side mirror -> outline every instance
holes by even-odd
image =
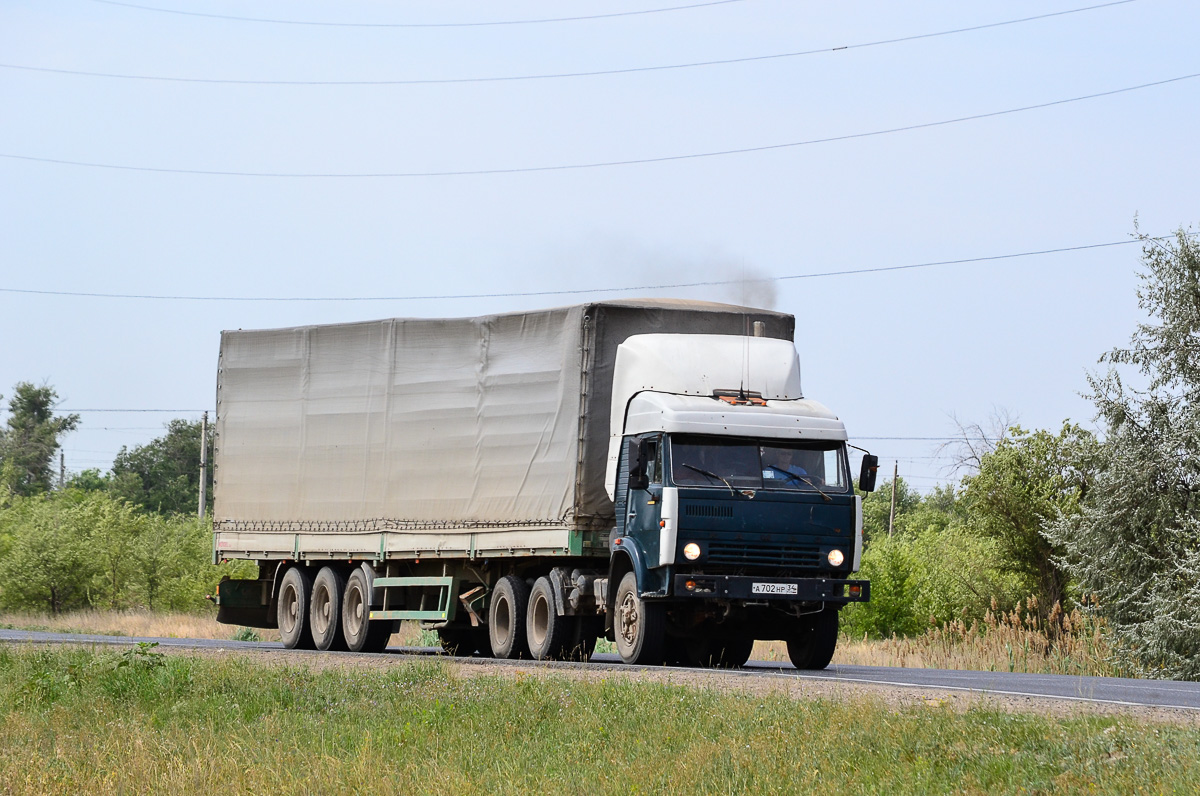
[[[629,463],[628,488],[643,490],[649,488],[649,480],[647,470],[647,444],[645,439],[637,438],[630,440],[628,453]]]
[[[859,489],[865,492],[873,492],[876,486],[876,482],[879,463],[877,455],[866,454],[863,456],[859,480]]]

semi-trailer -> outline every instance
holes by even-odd
[[[214,559],[256,561],[258,578],[222,581],[217,596],[219,622],[277,629],[286,647],[380,652],[402,619],[436,630],[444,648],[455,653],[542,659],[590,656],[599,637],[609,638],[626,664],[742,665],[756,639],[783,640],[797,668],[825,668],[836,649],[839,608],[869,598],[869,581],[852,579],[862,553],[862,507],[851,480],[845,425],[830,410],[802,394],[793,315],[759,309],[681,300],[627,300],[473,318],[405,319],[221,333],[215,445]],[[878,459],[864,454],[859,488],[873,490]],[[827,337],[803,345],[837,345]]]

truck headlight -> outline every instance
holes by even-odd
[[[834,549],[828,553],[827,558],[830,565],[834,567],[838,567],[842,565],[844,561],[844,554],[838,549]]]
[[[699,558],[701,553],[699,545],[695,543],[689,543],[684,546],[683,551],[684,557],[689,560],[693,561]]]

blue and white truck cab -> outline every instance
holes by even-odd
[[[611,534],[607,624],[623,659],[630,663],[681,662],[742,665],[756,639],[782,639],[798,668],[824,668],[836,646],[838,609],[846,603],[869,600],[869,582],[851,579],[862,554],[862,504],[851,483],[844,424],[824,406],[802,396],[798,353],[789,341],[755,336],[648,334],[629,337],[618,349],[613,384],[610,449],[606,485],[616,507],[616,527]],[[863,489],[873,488],[877,459],[867,455],[862,472]]]

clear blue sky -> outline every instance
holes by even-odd
[[[0,157],[0,288],[178,296],[405,296],[587,290],[573,295],[354,302],[159,301],[0,293],[0,393],[21,380],[52,383],[69,409],[200,409],[212,406],[219,330],[407,316],[477,315],[617,296],[665,295],[762,304],[797,315],[806,392],[838,412],[854,436],[924,490],[944,477],[930,441],[865,438],[947,436],[952,421],[983,422],[999,406],[1030,427],[1056,427],[1066,418],[1091,423],[1084,374],[1141,319],[1135,300],[1137,245],[970,264],[735,285],[612,293],[595,290],[681,282],[761,279],[979,257],[1124,240],[1135,219],[1152,235],[1200,222],[1197,191],[1200,78],[1075,103],[902,132],[733,155],[576,170],[438,177],[253,177],[115,170]],[[854,135],[1052,102],[1196,73],[1200,3],[1145,0],[994,28],[867,47],[853,46],[1088,6],[1077,2],[839,2],[743,0],[667,12],[575,21],[481,26],[398,27],[394,24],[512,21],[663,8],[688,2],[220,2],[216,0],[135,0],[142,5],[201,13],[373,26],[275,24],[166,13],[93,0],[6,0],[0,11],[0,154],[145,168],[268,173],[397,173],[508,169],[658,158]],[[64,441],[69,470],[108,466],[120,446],[147,442],[173,414],[83,413],[83,427]],[[22,70],[12,66],[149,76],[244,81],[403,81],[587,72],[805,52],[814,54],[711,66],[565,78],[410,85],[248,85],[134,80]]]

